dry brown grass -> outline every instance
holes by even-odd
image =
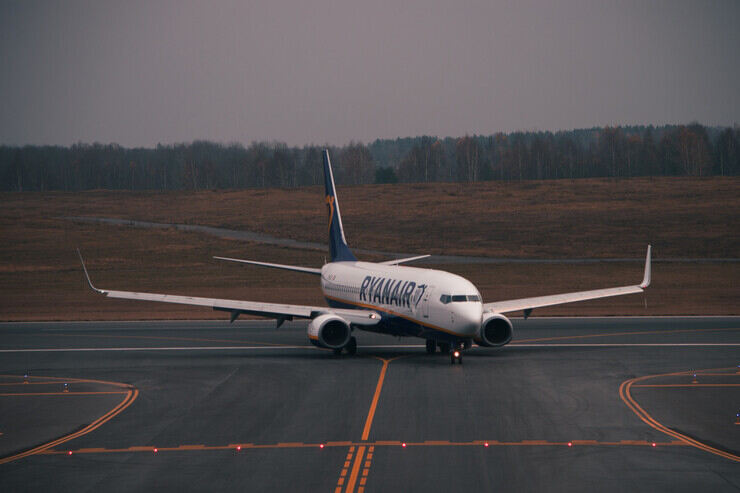
[[[102,287],[232,298],[323,304],[315,276],[215,262],[212,254],[320,267],[324,256],[319,252],[278,248],[170,230],[147,230],[77,223],[59,219],[63,216],[82,215],[210,225],[259,231],[282,237],[324,242],[326,233],[322,190],[313,188],[292,190],[159,193],[96,192],[0,195],[0,320],[192,318],[225,317],[204,309],[104,299],[87,290],[74,249],[78,246],[85,252],[94,281]],[[471,184],[393,185],[341,188],[339,192],[348,239],[353,246],[391,251],[525,257],[641,257],[648,242],[653,242],[656,257],[738,257],[740,222],[740,179],[665,179],[603,180]],[[737,314],[739,264],[689,264],[659,263],[654,266],[654,285],[649,292],[647,310],[640,295],[544,309],[534,314]],[[506,299],[637,282],[642,275],[639,263],[596,264],[458,265],[439,266],[470,278],[480,289],[486,300]]]

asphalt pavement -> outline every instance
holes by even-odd
[[[738,491],[740,481],[740,317],[691,317],[687,318],[546,318],[514,319],[514,342],[501,349],[474,348],[465,353],[462,365],[451,365],[448,356],[426,354],[422,341],[358,332],[358,356],[337,356],[309,345],[303,323],[287,323],[277,331],[271,321],[0,323],[0,491],[224,491],[228,490],[297,491]]]

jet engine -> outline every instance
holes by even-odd
[[[347,345],[351,336],[351,331],[350,324],[342,318],[333,314],[323,314],[311,320],[307,329],[307,334],[311,343],[318,347],[333,349],[340,349]]]
[[[513,334],[513,326],[508,318],[500,314],[485,314],[480,328],[475,340],[478,345],[486,347],[500,347],[510,342]]]

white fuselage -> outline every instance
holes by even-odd
[[[331,304],[371,309],[382,313],[383,317],[417,327],[420,332],[441,332],[457,338],[468,339],[474,337],[481,326],[482,314],[482,305],[480,293],[472,283],[460,276],[443,271],[357,261],[349,262],[335,262],[324,265],[321,270],[321,286],[323,294]]]

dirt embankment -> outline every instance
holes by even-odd
[[[326,230],[322,189],[308,188],[293,190],[148,193],[113,192],[2,194],[0,217],[0,320],[191,318],[225,317],[203,309],[105,299],[87,290],[74,249],[79,246],[86,255],[95,282],[103,287],[242,299],[324,304],[314,276],[216,262],[212,254],[320,267],[324,257],[321,252],[276,247],[172,230],[152,230],[71,222],[59,218],[67,216],[106,216],[161,222],[198,224],[255,231],[306,241],[325,242]],[[607,258],[642,257],[646,243],[653,243],[656,258],[740,258],[740,179],[643,178],[628,180],[590,180],[511,183],[396,185],[339,188],[342,215],[350,245],[377,250],[496,257],[539,258]],[[656,263],[647,300],[634,296],[542,309],[533,314],[630,314],[739,314],[740,263]],[[470,278],[488,301],[634,283],[641,279],[640,263],[446,265],[441,267]]]

